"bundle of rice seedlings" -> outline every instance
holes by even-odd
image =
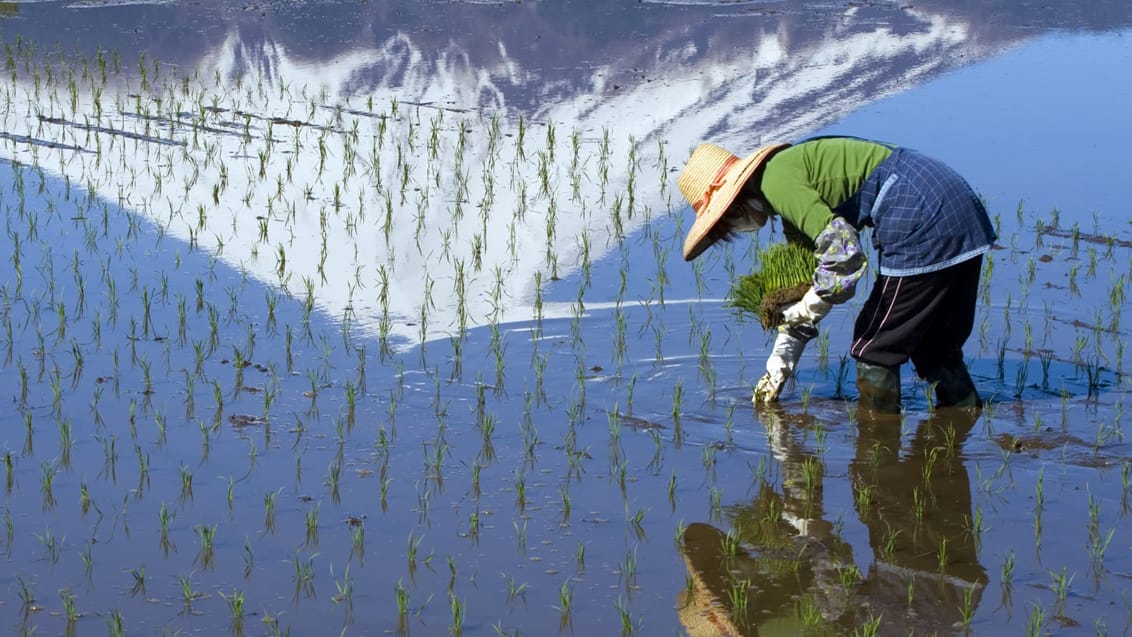
[[[740,310],[756,315],[764,329],[776,329],[783,321],[783,310],[801,299],[810,286],[813,274],[817,266],[817,260],[809,247],[790,242],[773,244],[765,250],[758,251],[758,267],[752,273],[738,277],[730,291],[727,304]]]

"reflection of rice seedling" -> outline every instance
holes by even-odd
[[[760,265],[759,270],[739,277],[734,281],[726,304],[757,316],[765,330],[777,327],[782,321],[782,311],[802,297],[811,284],[811,278],[817,264],[816,259],[808,247],[789,242],[777,243],[766,249],[757,252]]]

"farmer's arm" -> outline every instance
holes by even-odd
[[[815,239],[815,252],[818,262],[813,279],[813,290],[824,300],[831,303],[843,303],[853,297],[857,283],[867,270],[867,259],[861,245],[857,231],[841,217],[834,217]]]
[[[769,204],[783,218],[784,226],[794,226],[812,241],[818,265],[813,278],[813,287],[816,294],[829,303],[844,303],[853,296],[857,282],[867,269],[867,260],[856,231],[848,222],[834,215],[817,190],[810,185],[802,166],[779,162],[777,157],[775,162],[768,165],[762,181],[763,194]]]

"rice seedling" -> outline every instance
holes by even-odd
[[[217,525],[206,525],[202,524],[194,527],[200,546],[196,559],[196,563],[206,570],[211,570],[215,564],[215,558],[214,545],[217,529]]]
[[[861,624],[854,629],[854,637],[874,637],[879,634],[881,622],[883,618],[883,614],[874,614],[870,612],[867,617],[863,620]]]
[[[70,588],[62,588],[58,592],[63,609],[63,614],[68,627],[68,631],[73,633],[74,624],[81,615],[77,610],[76,605],[76,599],[74,594]]]
[[[1087,386],[1087,398],[1092,399],[1098,398],[1101,385],[1101,364],[1095,359],[1091,359],[1082,365],[1086,376]]]
[[[1031,611],[1028,617],[1026,625],[1026,633],[1027,637],[1037,637],[1045,633],[1044,629],[1046,618],[1045,610],[1038,604],[1034,603],[1031,607]]]
[[[913,488],[912,508],[913,518],[917,524],[923,521],[926,505],[926,496],[919,486]]]
[[[9,450],[4,451],[5,481],[5,490],[8,495],[11,495],[14,482],[13,471],[14,473],[14,458],[13,453]]]
[[[181,486],[180,497],[183,503],[186,500],[191,500],[193,495],[193,475],[191,469],[187,466],[183,464],[179,468]]]
[[[558,604],[552,607],[560,613],[560,626],[566,626],[570,625],[571,608],[573,597],[573,588],[570,584],[570,580],[566,579],[558,589]]]
[[[561,509],[561,524],[566,525],[569,521],[572,509],[568,483],[559,486],[559,494]]]
[[[735,576],[730,578],[728,587],[726,591],[727,599],[729,605],[735,618],[741,622],[744,622],[748,611],[750,600],[750,592],[751,584],[749,580],[740,576]]]
[[[352,607],[353,595],[353,582],[350,576],[350,565],[346,564],[341,581],[335,580],[333,565],[330,566],[330,571],[331,577],[334,581],[337,593],[330,598],[332,602],[338,604],[344,604],[348,609]]]
[[[850,565],[836,568],[839,580],[843,588],[850,589],[863,580],[862,574],[856,565],[850,564]]]
[[[673,397],[672,416],[678,420],[682,412],[683,392],[684,391],[682,378],[676,380],[676,382],[673,387]]]
[[[449,596],[451,619],[448,629],[450,633],[457,636],[462,635],[463,625],[465,613],[465,604],[459,600],[454,593],[450,591]]]
[[[107,615],[106,620],[107,626],[111,637],[122,637],[126,634],[124,624],[124,619],[120,610],[113,610]]]
[[[264,499],[265,516],[264,523],[265,532],[269,534],[274,533],[275,529],[276,508],[277,498],[282,488],[272,491],[265,492]]]
[[[194,590],[192,586],[191,575],[180,575],[176,578],[181,591],[181,596],[183,607],[190,608],[194,600],[204,597],[203,593]]]
[[[235,589],[229,594],[225,594],[222,590],[219,594],[226,604],[229,610],[233,622],[240,622],[244,616],[244,612],[245,594],[237,589]]]
[[[294,572],[293,577],[295,585],[294,597],[297,601],[301,592],[307,598],[313,597],[315,593],[314,584],[315,571],[314,570],[314,560],[318,557],[317,553],[309,555],[304,559],[301,559],[297,549],[292,564]]]
[[[1013,550],[1009,550],[1008,553],[1001,566],[1000,573],[1000,583],[1003,588],[1008,588],[1012,585],[1015,563],[1015,558]]]
[[[507,589],[506,599],[509,604],[517,600],[525,600],[525,595],[528,584],[526,583],[517,584],[514,577],[505,573],[500,574],[504,578]]]
[[[324,484],[330,488],[332,500],[336,503],[340,500],[339,486],[342,466],[340,462],[336,460],[330,464],[328,471],[327,478]]]
[[[713,485],[709,491],[709,510],[713,519],[718,520],[722,513],[723,494],[721,489]]]
[[[415,535],[413,531],[410,531],[408,541],[407,560],[411,571],[415,569],[419,547],[423,539],[423,535],[419,536]]]
[[[48,510],[53,508],[56,502],[53,490],[53,485],[55,477],[57,473],[57,468],[44,460],[41,464],[41,490],[43,498],[43,509]]]
[[[131,594],[135,596],[139,594],[145,597],[146,583],[145,567],[143,563],[138,569],[129,569],[128,571],[132,578],[133,583],[130,590]]]
[[[1064,565],[1059,572],[1049,571],[1051,582],[1050,586],[1056,597],[1056,608],[1055,615],[1061,616],[1064,612],[1064,608],[1069,589],[1076,574],[1067,575]]]

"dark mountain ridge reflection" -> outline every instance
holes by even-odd
[[[669,71],[715,58],[749,55],[763,34],[778,34],[788,53],[825,41],[883,29],[895,37],[924,32],[939,18],[967,30],[968,51],[923,49],[922,56],[943,56],[937,68],[944,70],[1042,33],[1055,30],[1104,31],[1132,26],[1132,4],[1121,1],[1047,4],[1009,1],[843,2],[821,3],[798,2],[718,3],[575,1],[475,3],[384,1],[372,2],[231,3],[214,1],[152,5],[126,5],[49,2],[26,4],[6,3],[0,18],[0,35],[9,43],[19,37],[45,47],[92,56],[99,48],[117,50],[127,68],[142,54],[190,70],[236,34],[239,58],[231,73],[272,69],[280,50],[291,59],[315,65],[329,63],[352,51],[382,51],[378,61],[356,72],[348,87],[359,94],[381,87],[398,88],[409,66],[439,67],[458,65],[492,74],[501,96],[511,108],[534,115],[545,102],[593,90],[593,69],[607,68],[604,91],[668,79]],[[923,61],[905,60],[882,75],[867,67],[861,73],[873,84],[901,76],[900,69]]]

